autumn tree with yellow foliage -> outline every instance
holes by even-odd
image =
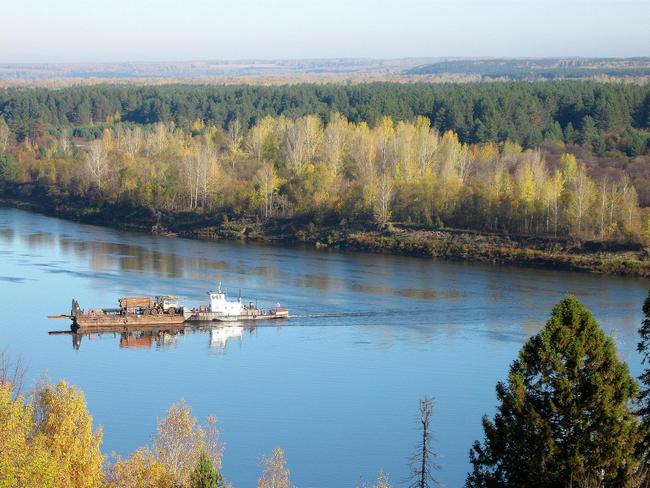
[[[450,129],[440,134],[425,117],[398,122],[387,116],[380,117],[372,127],[365,122],[351,122],[337,112],[323,118],[312,114],[296,118],[264,116],[247,128],[234,118],[225,130],[198,118],[185,129],[169,124],[104,129],[97,139],[79,141],[71,148],[65,136],[45,138],[37,145],[27,139],[11,150],[17,170],[12,172],[11,181],[19,188],[46,187],[48,194],[85,201],[100,206],[105,203],[149,209],[153,212],[191,213],[205,216],[226,215],[230,219],[296,219],[319,226],[345,222],[363,226],[399,222],[496,232],[554,236],[568,235],[580,239],[638,239],[644,231],[636,191],[628,179],[603,176],[595,179],[573,153],[565,153],[555,161],[547,161],[539,150],[525,149],[515,142],[466,144]]]
[[[28,402],[22,394],[12,399],[12,385],[9,381],[0,384],[0,476],[0,486],[4,488],[50,487],[55,488],[96,488],[103,482],[102,465],[104,458],[100,451],[102,430],[93,431],[92,418],[88,413],[83,393],[62,381],[54,385],[40,387],[35,391],[32,401]]]
[[[207,455],[217,471],[221,468],[221,460],[223,452],[223,446],[219,439],[215,416],[208,417],[204,426],[200,425],[196,417],[192,416],[190,407],[182,400],[170,407],[164,418],[158,422],[157,431],[151,446],[143,446],[126,458],[118,457],[110,466],[108,470],[106,488],[191,488],[191,475],[203,455]]]

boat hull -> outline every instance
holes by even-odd
[[[201,311],[195,312],[187,318],[187,322],[240,322],[247,321],[270,320],[287,319],[289,318],[288,311],[283,311],[278,312],[274,311],[266,312],[257,311],[256,313],[248,313],[241,315],[225,315],[219,312]]]
[[[181,325],[186,321],[184,314],[167,315],[163,314],[155,315],[141,315],[137,314],[115,315],[90,315],[73,316],[73,328],[82,329],[92,328],[95,329],[108,329],[117,327],[158,326]]]

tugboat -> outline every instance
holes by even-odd
[[[220,282],[217,291],[208,291],[209,303],[207,307],[202,306],[197,309],[193,309],[188,315],[187,322],[233,322],[253,320],[285,319],[289,318],[289,311],[285,308],[280,308],[279,303],[275,308],[267,310],[260,309],[251,302],[244,304],[240,295],[237,301],[231,301],[227,299],[225,290],[222,289]]]
[[[186,320],[184,308],[179,306],[178,298],[174,296],[157,296],[152,299],[152,297],[123,297],[118,300],[119,308],[81,309],[77,300],[73,298],[70,315],[50,316],[50,318],[66,318],[72,320],[72,330],[91,329],[100,330],[118,327],[167,326],[182,325]]]

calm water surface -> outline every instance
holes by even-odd
[[[104,451],[126,454],[147,442],[170,404],[184,397],[199,418],[216,413],[226,445],[223,473],[237,487],[255,487],[261,455],[280,445],[286,452],[293,481],[302,488],[352,487],[360,479],[371,480],[382,467],[397,486],[408,475],[407,461],[418,438],[415,418],[419,399],[427,393],[436,397],[434,425],[441,481],[448,487],[461,486],[468,468],[468,451],[473,440],[481,437],[481,415],[495,412],[494,384],[505,376],[522,343],[539,329],[563,294],[574,293],[588,305],[608,334],[614,336],[621,357],[637,375],[641,367],[635,350],[641,305],[650,283],[644,280],[540,270],[453,263],[414,258],[346,253],[234,243],[213,243],[154,237],[77,224],[13,209],[0,209],[0,288],[4,304],[0,322],[0,346],[29,361],[30,380],[36,380],[46,371],[51,382],[63,378],[83,388],[96,423],[104,426]],[[68,313],[72,296],[84,307],[113,306],[119,296],[131,294],[178,294],[184,304],[196,306],[207,301],[205,293],[219,281],[268,307],[279,302],[297,316],[286,322],[260,324],[255,328],[206,329],[159,337],[111,334],[84,336],[48,335],[48,331],[66,329],[67,322],[46,319],[49,314]]]

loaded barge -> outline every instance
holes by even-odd
[[[118,300],[119,308],[106,308],[82,309],[76,299],[73,299],[70,315],[49,316],[52,318],[72,319],[72,330],[100,330],[120,328],[135,328],[169,326],[180,326],[186,322],[232,322],[256,320],[285,319],[289,317],[289,309],[281,308],[278,303],[276,308],[265,310],[259,308],[251,302],[244,304],[240,296],[237,301],[228,300],[220,284],[218,290],[208,292],[210,301],[208,305],[190,309],[180,306],[176,296],[137,297],[123,297]]]
[[[156,296],[155,298],[149,297],[123,297],[118,300],[119,308],[82,309],[76,299],[73,299],[70,315],[54,316],[49,318],[67,318],[72,320],[72,329],[106,329],[118,327],[145,326],[159,326],[182,325],[185,321],[184,309],[178,305],[178,298],[171,296]]]

